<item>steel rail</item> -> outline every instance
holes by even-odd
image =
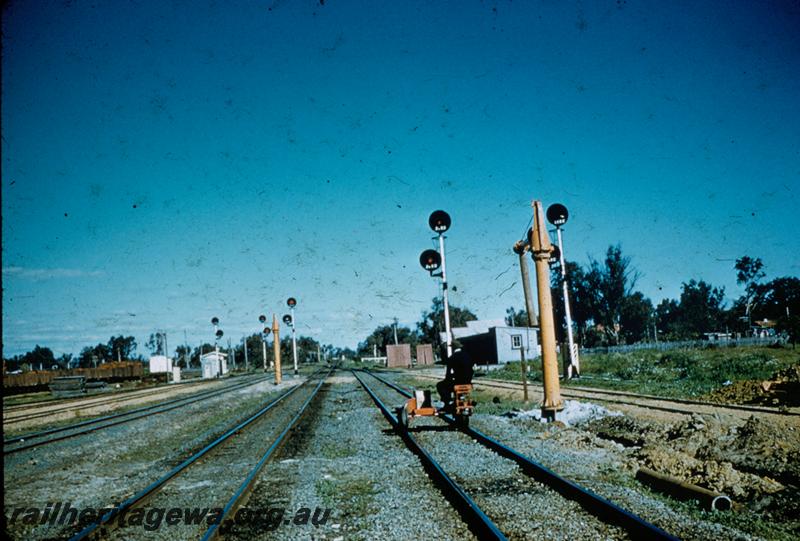
[[[608,500],[559,475],[555,472],[485,434],[472,428],[461,426],[460,429],[476,441],[503,457],[515,461],[524,473],[559,493],[566,498],[576,501],[588,512],[608,523],[617,525],[626,530],[633,539],[658,539],[675,541],[679,539]],[[363,371],[406,397],[412,397],[411,393],[400,386],[367,370]],[[451,425],[456,426],[456,420],[450,416],[441,417]]]
[[[359,375],[356,371],[352,370],[353,374],[410,450],[418,456],[424,468],[455,510],[459,513],[472,532],[480,539],[507,540],[506,536],[502,533],[490,518],[482,511],[474,500],[449,476],[432,456],[420,446],[416,440],[408,431],[401,428],[399,422],[393,414]]]
[[[208,382],[207,380],[199,378],[191,378],[179,382],[164,384],[157,384],[151,387],[137,388],[127,388],[115,390],[95,392],[80,396],[53,397],[25,402],[6,405],[2,407],[3,414],[16,412],[27,409],[40,409],[61,404],[67,405],[71,402],[78,402],[84,400],[102,399],[132,394],[147,391],[171,388],[178,386],[198,386]],[[11,394],[9,398],[15,396]]]
[[[149,485],[124,501],[105,514],[97,521],[70,537],[70,541],[77,541],[89,538],[102,532],[97,531],[122,513],[127,511],[142,503],[169,481],[203,457],[216,447],[223,443],[260,418],[282,401],[300,388],[306,385],[308,380],[294,386],[272,400],[258,411],[245,420],[235,425],[213,441],[186,459],[177,466]]]
[[[113,392],[110,396],[92,397],[82,397],[87,402],[72,404],[63,404],[63,407],[59,407],[42,411],[34,411],[27,414],[14,416],[16,411],[9,412],[3,411],[3,425],[16,423],[38,418],[89,408],[97,407],[144,398],[168,392],[175,387],[162,386],[150,389],[138,389],[139,393],[135,394],[126,393],[123,397]],[[29,408],[34,410],[44,409],[49,406],[39,406],[38,408]],[[52,404],[50,406],[56,406],[59,404]],[[194,385],[199,384],[196,381]]]
[[[198,401],[269,380],[271,378],[260,378],[256,380],[234,384],[221,389],[206,391],[181,398],[116,414],[101,417],[70,425],[22,435],[4,441],[4,446],[71,430],[82,428],[84,429],[41,441],[36,441],[7,449],[3,448],[3,455],[6,455],[60,441],[139,419],[145,417],[162,413],[186,406]],[[113,421],[97,426],[91,426],[104,421]]]
[[[254,466],[224,507],[220,519],[209,527],[203,536],[201,541],[207,541],[215,538],[221,533],[220,526],[226,524],[229,516],[234,513],[245,495],[249,493],[258,474],[277,448],[281,445],[285,437],[297,423],[304,413],[311,402],[315,397],[326,379],[334,372],[335,368],[331,368],[326,376],[322,377],[320,381],[300,409],[268,449],[264,453],[258,463]]]

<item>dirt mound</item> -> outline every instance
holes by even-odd
[[[616,416],[614,417],[607,417],[592,421],[586,425],[586,428],[601,438],[617,442],[627,447],[640,447],[648,441],[661,439],[663,431],[653,423],[631,418],[626,416]]]
[[[782,426],[769,423],[755,416],[751,416],[743,425],[737,428],[726,436],[710,439],[705,445],[698,448],[695,454],[696,458],[730,462],[738,469],[778,480],[795,486],[800,485],[800,428],[787,424]]]
[[[800,406],[800,365],[794,365],[776,373],[768,380],[742,380],[730,383],[706,395],[703,399],[711,402],[737,404],[752,404],[774,406],[784,406],[791,407]]]
[[[672,476],[682,480],[729,496],[740,501],[749,500],[765,494],[772,494],[783,490],[784,486],[773,480],[737,470],[731,463],[703,460],[699,460],[686,453],[658,446],[648,447],[643,448],[637,453],[637,457],[643,464],[652,469]]]
[[[782,492],[786,485],[797,486],[800,479],[800,429],[790,425],[768,422],[753,416],[741,426],[733,427],[714,419],[694,415],[679,422],[663,424],[624,417],[608,417],[590,422],[585,427],[601,438],[615,441],[633,449],[632,456],[641,464],[654,470],[715,491],[724,493],[741,502],[758,500]]]

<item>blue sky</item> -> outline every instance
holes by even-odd
[[[800,187],[800,14],[797,2],[323,2],[247,2],[9,2],[3,12],[2,128],[3,353],[21,353],[38,344],[69,353],[118,333],[135,335],[142,347],[150,331],[167,329],[171,342],[211,340],[210,318],[216,314],[233,340],[258,329],[257,315],[285,312],[284,299],[296,296],[299,331],[329,343],[353,346],[380,323],[413,324],[437,292],[437,284],[417,265],[418,252],[432,246],[426,216],[441,207],[454,217],[448,237],[448,270],[454,301],[487,318],[502,317],[507,307],[524,305],[512,246],[530,219],[530,199],[565,203],[572,214],[565,231],[566,257],[584,263],[618,241],[642,275],[637,287],[655,301],[679,295],[681,282],[700,277],[738,297],[733,261],[746,253],[763,258],[769,277],[800,274],[797,207]]]

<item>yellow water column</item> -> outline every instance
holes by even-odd
[[[549,261],[552,249],[545,223],[543,209],[541,201],[533,201],[533,225],[530,242],[530,247],[535,264],[539,307],[540,336],[541,340],[543,373],[544,397],[542,404],[542,418],[548,421],[555,421],[556,412],[564,408],[560,393],[553,309],[550,284]]]

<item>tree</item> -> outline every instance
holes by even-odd
[[[394,345],[394,334],[395,330],[393,325],[384,325],[378,327],[362,342],[358,343],[357,353],[361,356],[371,356],[376,346],[379,353],[385,353],[387,345]],[[413,350],[420,340],[417,335],[411,328],[404,326],[398,326],[397,331],[398,343],[404,344],[408,342]]]
[[[245,337],[244,345],[246,343],[248,367],[259,368],[263,368],[264,362],[264,347],[262,344],[262,333],[254,333]],[[273,352],[271,339],[267,336],[266,351],[266,357],[268,366],[273,358]],[[238,343],[234,349],[241,363],[244,363],[244,347],[242,343]]]
[[[191,346],[181,344],[176,347],[174,356],[177,366],[183,369],[188,368],[191,361]]]
[[[789,332],[793,327],[792,318],[800,315],[800,279],[793,277],[781,277],[773,280],[765,284],[757,286],[753,300],[753,315],[758,319],[767,319],[776,321],[776,330],[780,332]]]
[[[125,360],[133,358],[137,346],[135,338],[132,336],[125,337],[121,335],[117,336],[112,336],[109,340],[107,346],[111,353],[113,359],[115,360],[120,359]]]
[[[663,299],[655,309],[655,325],[659,336],[666,340],[675,340],[681,338],[681,333],[680,324],[681,314],[680,307],[677,301],[673,299]]]
[[[746,286],[746,290],[750,291],[766,274],[762,270],[764,266],[760,258],[753,259],[748,256],[744,256],[736,260],[734,268],[737,272],[737,284]]]
[[[73,354],[69,353],[64,353],[56,359],[56,363],[60,369],[69,369],[71,364],[73,360]]]
[[[608,247],[603,265],[594,259],[590,259],[590,267],[585,280],[587,291],[592,292],[591,296],[586,300],[591,308],[592,318],[596,324],[600,324],[607,339],[611,344],[620,344],[620,319],[626,296],[630,295],[638,277],[638,273],[631,266],[629,257],[623,257],[620,245]]]
[[[164,344],[163,334],[158,332],[156,333],[151,333],[145,345],[151,353],[153,355],[166,355]]]
[[[90,368],[112,360],[112,353],[110,348],[105,344],[100,343],[96,345],[84,347],[79,354],[79,366],[83,368]]]
[[[445,332],[443,302],[441,298],[437,297],[433,299],[432,305],[430,310],[422,313],[422,318],[417,324],[417,333],[421,342],[435,345],[439,348],[442,343],[440,339],[439,332]],[[478,320],[477,316],[467,308],[462,308],[450,305],[450,316],[451,328],[465,326],[467,321]]]
[[[748,327],[751,326],[752,315],[751,311],[753,306],[754,299],[758,295],[759,283],[761,279],[765,277],[763,270],[763,263],[760,258],[752,258],[748,256],[744,256],[736,260],[734,267],[737,272],[737,284],[745,286],[746,296],[743,304],[745,309],[745,315],[748,321]]]
[[[597,305],[596,296],[597,292],[593,290],[587,280],[587,274],[581,266],[574,262],[565,261],[569,297],[572,318],[576,326],[578,343],[585,344],[587,335],[587,325],[592,319],[592,308]]]
[[[620,324],[621,332],[626,343],[632,343],[640,341],[646,338],[649,334],[649,329],[652,319],[653,307],[651,301],[640,292],[635,292],[624,298],[620,312]]]
[[[695,339],[701,337],[702,333],[718,330],[723,315],[724,301],[724,288],[713,287],[702,280],[698,281],[692,279],[687,283],[683,283],[679,307],[680,318],[679,323],[680,334],[686,337]]]
[[[5,368],[10,371],[20,370],[49,370],[58,364],[52,351],[46,347],[42,347],[37,344],[33,350],[21,355],[16,355],[10,358],[3,358],[6,364]]]
[[[200,346],[193,348],[192,353],[190,359],[190,364],[194,366],[200,366],[200,359],[201,355],[211,352],[215,350],[215,346],[212,344],[206,342]]]
[[[566,275],[570,306],[571,318],[576,331],[575,339],[580,345],[585,342],[588,322],[592,320],[593,308],[598,305],[597,292],[587,282],[587,274],[579,264],[569,261],[565,261]],[[566,341],[566,330],[565,307],[560,271],[552,271],[551,276],[551,293],[553,302],[554,316],[556,323],[556,336],[558,341]]]
[[[507,325],[515,327],[528,327],[528,316],[526,310],[521,310],[517,311],[513,306],[506,309],[506,314],[505,321]]]

